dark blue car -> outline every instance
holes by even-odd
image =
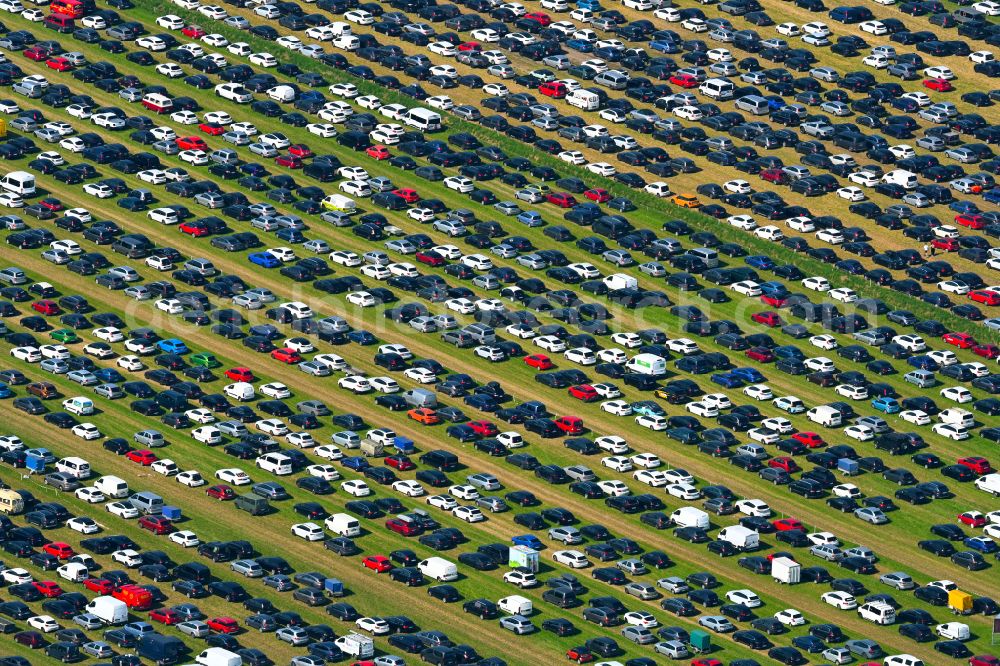
[[[251,263],[267,268],[275,268],[281,266],[281,261],[275,256],[269,252],[255,252],[248,255],[248,258]]]
[[[741,388],[745,383],[740,377],[731,373],[717,373],[712,375],[711,376],[711,381],[726,388]]]
[[[766,377],[756,369],[751,367],[750,367],[732,369],[729,374],[737,377],[748,383],[757,383],[766,381]]]
[[[769,257],[765,255],[751,255],[744,258],[745,263],[751,267],[763,270],[772,270],[775,266],[775,262]]]

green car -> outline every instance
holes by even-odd
[[[189,357],[189,360],[192,365],[208,368],[213,368],[221,366],[221,363],[210,353],[198,353]]]
[[[51,333],[51,337],[55,340],[61,343],[68,344],[80,342],[81,338],[73,331],[69,329],[59,329]]]

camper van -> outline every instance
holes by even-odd
[[[144,96],[141,103],[146,108],[155,113],[160,114],[172,112],[174,107],[172,99],[163,94],[155,93],[151,93]]]
[[[24,501],[21,495],[15,491],[10,489],[0,489],[0,513],[8,515],[15,515],[21,513],[24,509]]]
[[[0,178],[0,187],[6,191],[24,197],[30,197],[36,194],[36,183],[35,176],[30,173],[23,171],[13,171]]]

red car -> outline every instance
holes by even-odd
[[[223,484],[213,485],[206,490],[206,495],[209,497],[224,501],[235,499],[236,495],[234,489],[227,485]]]
[[[936,238],[930,243],[935,249],[947,251],[957,251],[960,247],[957,239],[948,239]]]
[[[969,293],[969,298],[974,302],[990,306],[995,306],[1000,305],[1000,293],[990,290],[974,290]]]
[[[141,450],[133,450],[126,453],[126,459],[144,466],[149,466],[158,459],[155,453],[147,449],[143,449]]]
[[[524,362],[531,367],[541,370],[546,370],[555,367],[551,360],[546,355],[540,354],[535,354],[524,357]]]
[[[951,91],[954,89],[951,83],[947,79],[934,78],[923,80],[923,85],[927,88],[939,92],[946,92]]]
[[[57,582],[51,581],[33,581],[32,584],[39,593],[48,598],[55,598],[61,596],[64,592]]]
[[[180,150],[200,150],[207,151],[208,147],[206,143],[202,138],[195,136],[178,137],[175,142]]]
[[[46,197],[38,202],[41,206],[49,210],[54,211],[58,211],[63,209],[63,205],[61,201],[57,198],[53,197]]]
[[[761,295],[760,298],[761,302],[767,305],[774,307],[782,307],[787,303],[787,299],[783,297],[778,297],[767,295]]]
[[[206,624],[210,627],[209,628],[220,633],[229,634],[233,634],[239,632],[240,628],[239,625],[235,619],[228,617],[218,617],[207,620]]]
[[[282,166],[287,168],[296,169],[303,168],[304,164],[301,158],[293,155],[285,155],[275,158],[275,162],[278,166]]]
[[[986,220],[981,215],[975,214],[961,214],[955,216],[955,222],[960,225],[975,230],[980,230],[986,227]]]
[[[164,535],[172,533],[176,529],[171,521],[163,516],[153,515],[143,516],[138,522],[139,527],[147,530],[157,535]]]
[[[303,361],[303,357],[295,350],[288,348],[279,348],[271,351],[271,357],[286,364],[295,364]]]
[[[71,557],[75,554],[72,548],[69,544],[62,542],[51,542],[42,547],[44,552],[60,559],[67,559]]]
[[[962,349],[967,349],[972,347],[977,344],[973,336],[965,333],[949,332],[942,336],[942,340],[947,343],[958,347]]]
[[[374,555],[363,558],[362,563],[364,567],[372,570],[378,573],[382,573],[390,571],[393,567],[393,566],[389,559],[382,555]]]
[[[55,57],[46,61],[46,66],[60,72],[69,71],[73,69],[72,63],[63,57]]]
[[[791,439],[797,441],[810,448],[818,448],[824,446],[825,443],[821,436],[816,432],[799,432],[792,435]]]
[[[32,303],[32,309],[43,315],[52,316],[60,314],[61,310],[57,303],[54,301],[46,299]]]
[[[193,237],[202,237],[211,234],[208,228],[204,223],[200,223],[197,221],[191,221],[189,222],[185,222],[179,225],[179,230],[183,233],[190,235]]]
[[[499,433],[497,426],[492,422],[484,420],[476,420],[474,421],[470,421],[467,425],[475,431],[479,435],[485,437],[492,437]]]
[[[407,471],[416,468],[416,466],[406,455],[398,454],[397,455],[389,456],[384,459],[385,464],[400,471]]]
[[[967,511],[957,516],[960,523],[976,528],[983,527],[987,521],[985,515],[977,511]]]
[[[420,525],[414,522],[397,518],[390,518],[385,521],[385,526],[392,531],[404,536],[416,536],[422,533],[422,529]]]
[[[969,666],[1000,666],[1000,658],[992,655],[985,655],[978,655],[974,656],[969,659]]]
[[[589,199],[598,203],[603,203],[609,201],[611,197],[610,193],[606,190],[602,188],[592,188],[584,191],[584,196]]]
[[[421,198],[415,189],[409,188],[400,188],[392,191],[392,193],[403,199],[408,203],[417,203]]]
[[[751,316],[751,319],[755,322],[762,324],[769,327],[777,327],[782,325],[782,319],[776,312],[767,311],[766,312],[756,313]]]
[[[980,456],[968,456],[957,459],[957,463],[967,467],[978,474],[983,475],[993,472],[993,469],[988,459]]]
[[[101,595],[110,595],[113,591],[115,587],[111,580],[95,578],[91,577],[86,579],[83,583],[84,587]]]
[[[34,61],[45,61],[48,55],[45,49],[38,47],[32,47],[23,51],[22,54],[27,58]]]
[[[790,177],[787,172],[786,172],[781,169],[771,168],[762,170],[759,175],[765,181],[777,184],[784,184],[790,181]]]
[[[559,192],[554,193],[550,193],[546,196],[546,200],[550,203],[562,208],[571,208],[577,205],[575,198],[571,194]]]
[[[547,27],[552,23],[552,19],[546,14],[542,12],[532,12],[524,15],[522,18],[532,20],[537,22],[543,27]]]
[[[288,151],[290,154],[303,159],[313,157],[314,153],[306,144],[294,144],[288,147]]]
[[[442,256],[433,250],[426,251],[420,251],[415,254],[415,259],[419,262],[424,263],[430,266],[435,267],[445,265],[446,262]]]
[[[457,51],[477,51],[482,50],[482,46],[479,42],[472,41],[462,43],[457,46]]]
[[[225,126],[218,123],[210,122],[199,124],[199,130],[211,136],[221,136],[226,130]]]
[[[189,25],[181,30],[182,34],[193,39],[197,39],[206,35],[206,31],[198,25]]]
[[[972,352],[977,355],[991,360],[1000,357],[1000,346],[989,344],[981,344],[973,347]]]
[[[745,355],[752,360],[763,363],[769,363],[774,361],[775,357],[772,351],[765,347],[754,347],[746,350]]]
[[[773,458],[768,461],[768,467],[781,469],[789,473],[793,473],[798,471],[801,469],[797,463],[793,458],[786,456],[782,456]]]
[[[670,82],[683,88],[693,88],[699,85],[697,78],[689,74],[676,74],[670,77]]]
[[[578,417],[572,416],[562,416],[554,420],[555,425],[563,432],[570,435],[577,435],[584,432],[584,427],[583,420]]]
[[[571,387],[567,390],[570,396],[585,402],[592,402],[598,400],[600,397],[592,385],[576,385]]]
[[[593,654],[589,649],[584,646],[576,646],[578,647],[573,647],[567,650],[566,655],[569,660],[574,661],[580,664],[588,663],[594,660]]]
[[[389,159],[391,156],[387,147],[383,145],[379,144],[367,148],[365,152],[370,157],[377,160],[382,160]]]
[[[184,621],[184,616],[177,611],[169,608],[153,610],[149,614],[150,620],[162,623],[166,625],[173,625]]]
[[[714,658],[700,658],[692,661],[690,666],[723,666],[723,662],[718,659]]]
[[[793,518],[785,518],[772,521],[772,524],[776,531],[787,531],[805,529],[801,522]]]
[[[236,367],[228,370],[224,373],[226,377],[236,382],[244,382],[249,383],[255,381],[256,377],[250,369],[245,367]]]

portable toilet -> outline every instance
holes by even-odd
[[[537,574],[539,567],[539,555],[538,551],[526,546],[516,545],[509,548],[509,566],[513,568],[522,567],[527,569]]]
[[[711,649],[711,641],[708,633],[700,630],[694,630],[690,632],[690,649],[694,654],[703,653],[708,653]]]
[[[956,614],[966,615],[971,613],[973,609],[973,598],[970,594],[959,590],[955,589],[948,592],[948,606],[951,611]]]
[[[180,507],[175,506],[165,505],[162,509],[162,515],[168,519],[176,522],[182,519],[182,511]]]

